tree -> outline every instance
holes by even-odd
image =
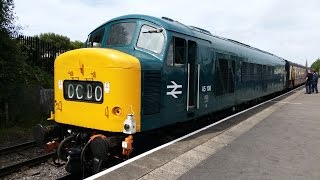
[[[313,70],[316,70],[314,71],[319,72],[320,68],[320,58],[318,58],[311,66]]]
[[[28,54],[29,52],[24,50],[29,47],[15,39],[19,33],[20,27],[16,25],[16,17],[14,11],[14,0],[0,0],[0,88],[0,127],[5,127],[9,125],[15,125],[20,120],[25,121],[28,115],[14,110],[15,106],[20,111],[25,108],[18,106],[18,104],[22,105],[28,103],[17,95],[25,93],[28,97],[36,98],[36,97],[28,94],[28,90],[41,87],[48,88],[53,87],[53,78],[47,71],[27,60],[30,58],[34,58],[32,54]],[[52,33],[45,33],[37,36],[44,41],[49,42],[65,50],[69,50],[79,46],[80,42],[71,43],[68,37]],[[39,55],[40,58],[48,58],[48,55],[56,54],[56,52],[51,52]],[[40,43],[41,47],[45,43]],[[30,51],[35,50],[31,48]],[[44,47],[48,49],[48,46]]]
[[[16,17],[15,18],[14,13],[13,8],[14,10],[14,4],[13,0],[1,0],[0,3],[0,8],[1,6],[0,13],[0,19],[1,33],[2,37],[4,35],[11,35],[17,32],[17,28],[14,24]]]
[[[14,15],[14,5],[13,0],[0,0],[0,68],[1,66],[0,75],[0,83],[3,88],[0,89],[0,100],[6,98],[10,93],[12,88],[19,83],[25,83],[27,80],[25,75],[26,69],[23,57],[15,41],[11,37],[18,32],[18,27],[14,23],[16,19]]]
[[[69,50],[73,49],[82,48],[83,46],[83,42],[79,41],[70,41],[70,38],[66,37],[68,36],[61,35],[54,33],[50,33],[51,32],[47,33],[42,33],[38,35],[34,36],[37,37],[42,41],[52,44],[55,46],[65,50]]]
[[[41,45],[37,47],[36,52],[38,52],[39,58],[40,59],[42,64],[45,68],[48,67],[53,66],[54,61],[56,57],[62,53],[63,53],[70,50],[80,48],[82,47],[83,43],[79,41],[75,41],[73,42],[66,36],[54,33],[41,33],[41,34],[34,36],[34,37],[38,39]]]
[[[71,39],[66,36],[61,35],[53,33],[40,33],[42,34],[35,36],[37,37],[42,41],[52,44],[57,47],[59,47],[63,49],[68,50],[72,48],[71,45],[70,40]]]
[[[71,42],[71,45],[72,49],[76,49],[84,47],[84,43],[80,41],[75,41]]]
[[[5,123],[0,122],[0,126],[9,124],[8,111],[8,102],[15,94],[15,89],[18,89],[19,84],[27,84],[29,76],[28,75],[28,68],[20,51],[17,44],[11,37],[18,33],[19,27],[15,25],[16,18],[14,14],[14,4],[13,0],[0,0],[0,82],[1,86],[0,91],[0,111],[5,112],[6,113],[0,113],[0,120],[1,119],[6,119]],[[1,115],[6,114],[5,118],[1,116]]]

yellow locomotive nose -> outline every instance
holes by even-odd
[[[54,78],[55,111],[54,120],[60,123],[101,130],[115,132],[122,132],[123,128],[123,123],[128,114],[134,113],[136,124],[136,131],[140,132],[141,88],[141,67],[138,59],[130,55],[113,49],[91,48],[85,48],[67,52],[59,56],[55,61]]]

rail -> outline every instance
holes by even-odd
[[[36,141],[28,141],[30,142],[23,143],[16,145],[12,145],[14,146],[7,147],[0,149],[0,155],[8,154],[8,153],[19,150],[20,149],[27,149],[25,148],[35,147],[36,145]]]
[[[6,176],[7,175],[18,171],[22,168],[25,167],[29,167],[34,166],[38,164],[40,164],[47,161],[52,157],[53,157],[55,153],[51,153],[47,154],[31,159],[18,163],[4,167],[0,169],[0,177]]]

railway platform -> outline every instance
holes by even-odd
[[[199,179],[216,179],[220,180],[225,179],[320,179],[320,94],[304,94],[304,89],[300,88],[289,93],[279,98],[271,100],[260,106],[251,109],[234,117],[227,118],[216,124],[209,127],[204,128],[198,132],[138,156],[114,167],[106,170],[88,178],[101,180],[106,179],[144,179],[148,180],[157,179],[180,179],[184,180]]]

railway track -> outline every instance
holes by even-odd
[[[27,167],[31,167],[42,163],[47,161],[55,155],[55,153],[50,153],[48,154],[43,155],[30,159],[26,160],[22,162],[17,163],[12,165],[6,166],[0,169],[0,178],[2,177],[18,171],[22,168]]]
[[[47,161],[52,157],[54,156],[54,153],[48,153],[50,154],[46,154],[35,157],[30,158],[30,156],[26,155],[27,158],[28,156],[28,159],[1,167],[0,170],[0,178],[18,171],[26,167],[31,167],[42,163]],[[37,146],[36,141],[31,141],[23,143],[20,144],[7,147],[0,149],[0,155],[3,156],[13,156],[10,154],[14,154],[16,153],[21,155],[20,151],[21,152],[23,150],[29,149]]]
[[[28,141],[30,142],[23,143],[16,145],[12,145],[14,146],[7,147],[0,149],[0,155],[4,155],[10,153],[15,152],[22,149],[26,149],[31,147],[35,147],[36,145],[36,141]]]

